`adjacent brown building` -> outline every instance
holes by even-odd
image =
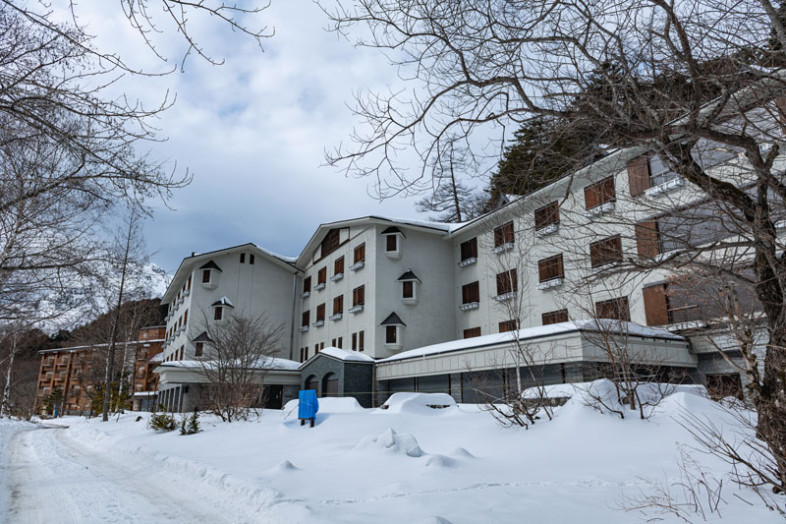
[[[104,382],[105,359],[102,351],[106,344],[91,346],[82,346],[41,351],[41,363],[38,379],[36,405],[39,411],[52,414],[56,407],[59,414],[90,414],[96,385]],[[131,342],[117,344],[117,356],[122,359],[123,350],[126,350],[126,369],[130,376],[128,382],[132,388],[132,410],[150,410],[153,406],[157,388],[157,375],[152,371],[157,365],[156,356],[161,353],[165,332],[165,326],[154,326],[140,329],[137,340]],[[47,400],[58,389],[63,395],[56,399],[55,406]]]

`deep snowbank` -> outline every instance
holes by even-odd
[[[96,453],[122,453],[134,461],[148,461],[153,473],[162,469],[207,485],[233,507],[247,508],[245,518],[252,522],[286,521],[291,522],[503,522],[596,523],[641,521],[642,515],[618,509],[662,482],[681,478],[677,463],[682,448],[694,442],[678,419],[688,410],[744,435],[746,431],[713,402],[689,392],[678,392],[661,403],[650,420],[641,421],[633,413],[623,421],[617,415],[604,415],[576,400],[556,410],[554,422],[538,422],[529,430],[503,428],[477,406],[457,405],[444,409],[426,408],[418,397],[404,395],[387,410],[365,410],[347,399],[320,399],[321,413],[314,428],[297,424],[292,418],[293,405],[282,411],[267,410],[257,419],[228,425],[209,417],[202,417],[203,432],[189,436],[155,433],[147,428],[146,416],[136,422],[137,414],[126,414],[108,423],[74,418],[68,419],[68,435],[92,447]],[[725,479],[722,514],[727,522],[783,522],[778,516],[764,509],[750,491],[734,486]],[[724,477],[729,466],[716,459],[695,452],[695,459],[714,476]],[[681,522],[667,514],[661,522]]]

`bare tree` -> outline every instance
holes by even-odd
[[[597,131],[596,143],[633,148],[641,155],[655,155],[670,170],[683,178],[697,201],[705,201],[713,216],[724,216],[725,238],[690,245],[640,268],[700,266],[717,268],[754,291],[763,308],[767,337],[764,367],[755,401],[759,414],[759,428],[773,454],[786,458],[786,268],[782,238],[776,226],[784,208],[781,106],[772,101],[786,92],[783,71],[786,31],[779,7],[771,2],[725,4],[707,0],[672,3],[656,1],[614,2],[438,2],[431,0],[362,0],[349,9],[340,4],[330,13],[338,31],[347,32],[357,23],[371,30],[361,44],[391,51],[389,58],[419,83],[414,96],[369,96],[356,110],[370,125],[370,134],[360,135],[355,150],[338,150],[329,159],[352,172],[388,180],[408,180],[392,153],[397,147],[415,143],[427,166],[445,137],[468,136],[486,126],[516,125],[532,117],[549,117]],[[710,150],[733,154],[719,167]],[[775,476],[778,489],[786,488],[786,467]],[[671,211],[694,217],[697,205]]]
[[[279,353],[283,325],[276,325],[264,316],[249,318],[229,314],[221,321],[204,321],[205,333],[207,339],[205,351],[200,361],[207,383],[203,390],[201,400],[205,405],[201,406],[228,422],[245,419],[252,408],[261,407],[264,399],[264,379],[273,362],[272,357]]]

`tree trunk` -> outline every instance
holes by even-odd
[[[3,392],[2,401],[0,404],[0,418],[10,416],[10,403],[11,387],[12,371],[17,348],[17,339],[16,335],[12,335],[12,344],[9,357],[9,361],[6,373],[6,379]]]

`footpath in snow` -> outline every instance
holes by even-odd
[[[392,522],[431,523],[524,522],[579,523],[642,522],[657,516],[660,522],[684,522],[675,516],[624,510],[644,494],[653,493],[658,483],[671,483],[681,478],[678,463],[681,451],[694,440],[675,418],[686,410],[708,416],[720,424],[734,424],[711,401],[689,393],[676,393],[664,401],[649,420],[602,414],[576,401],[557,409],[555,420],[538,422],[530,429],[504,428],[476,405],[455,405],[448,396],[443,409],[424,407],[416,395],[383,409],[363,409],[352,399],[321,399],[316,428],[299,425],[294,404],[282,411],[268,410],[250,421],[228,424],[202,416],[203,432],[189,436],[148,430],[146,414],[128,413],[107,423],[74,417],[58,420],[69,428],[17,432],[3,483],[17,486],[6,519],[16,522],[68,522]],[[706,513],[707,521],[773,523],[784,520],[758,503],[756,495],[725,480],[720,513]],[[724,479],[729,466],[714,458],[694,451],[693,456],[711,474]],[[84,503],[95,509],[85,514]]]

